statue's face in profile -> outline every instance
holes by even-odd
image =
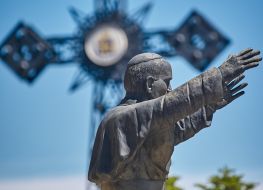
[[[152,99],[157,98],[163,95],[164,95],[172,90],[171,87],[170,82],[172,78],[172,70],[170,64],[166,63],[165,62],[162,66],[162,67],[159,74],[155,76],[151,76],[147,77],[146,85],[147,87],[147,91],[149,95],[149,99]]]

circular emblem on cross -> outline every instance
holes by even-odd
[[[116,64],[123,56],[126,52],[128,48],[128,39],[126,33],[120,28],[116,26],[112,25],[102,25],[94,30],[91,34],[86,37],[85,44],[84,43],[85,48],[85,52],[89,59],[95,63],[96,65],[106,67]]]

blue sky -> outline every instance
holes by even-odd
[[[92,92],[92,83],[72,94],[68,92],[68,87],[78,69],[74,63],[66,66],[49,66],[45,70],[31,86],[21,80],[0,60],[0,179],[27,178],[34,176],[47,176],[80,175],[85,174],[87,167],[87,147],[89,128],[89,116]],[[263,180],[263,138],[262,111],[263,103],[262,72],[263,67],[262,66],[248,72],[245,80],[249,83],[245,95],[224,109],[216,112],[211,128],[203,130],[192,139],[175,147],[171,173],[182,176],[203,174],[208,175],[215,173],[218,168],[227,165],[246,175],[247,179],[259,182]],[[197,9],[222,32],[231,39],[232,43],[215,59],[211,66],[219,66],[230,53],[238,52],[247,46],[263,50],[263,15],[262,8],[263,4],[261,0],[241,1],[233,0],[207,1],[209,0],[167,1],[155,0],[153,9],[145,25],[145,29],[164,28],[173,28],[179,25],[192,9]],[[0,42],[5,37],[18,21],[22,20],[35,27],[42,36],[47,36],[67,34],[73,34],[76,30],[76,25],[66,10],[71,6],[81,9],[86,13],[91,13],[93,8],[92,0],[39,1],[27,0],[23,1],[13,0],[2,0],[0,4]],[[168,60],[173,66],[173,76],[172,86],[175,87],[190,79],[198,74],[183,58],[178,57]],[[148,1],[143,0],[129,0],[129,13]]]

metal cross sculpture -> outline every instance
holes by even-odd
[[[94,0],[95,10],[92,15],[86,15],[71,7],[69,11],[74,20],[77,24],[77,31],[74,35],[57,37],[43,38],[35,32],[33,28],[22,22],[19,22],[3,42],[0,46],[0,58],[22,79],[30,83],[34,81],[39,74],[47,65],[54,64],[64,64],[73,62],[79,65],[80,69],[70,88],[73,92],[88,81],[91,80],[95,83],[93,93],[91,119],[90,146],[93,141],[98,123],[107,109],[113,106],[120,100],[123,95],[122,82],[123,84],[123,77],[127,62],[135,55],[142,52],[154,52],[162,55],[166,57],[171,57],[179,55],[183,57],[197,69],[203,71],[213,60],[228,44],[229,40],[201,15],[196,11],[191,12],[182,25],[172,30],[168,30],[162,29],[154,31],[147,31],[142,24],[152,7],[152,2],[147,3],[132,15],[128,15],[125,10],[126,4],[126,0]]]

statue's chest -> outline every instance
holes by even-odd
[[[147,140],[144,145],[148,151],[149,156],[150,156],[153,161],[159,163],[164,166],[166,166],[167,162],[169,162],[170,159],[174,149],[174,131],[173,127],[165,125],[157,125],[159,126],[155,126],[154,130],[152,130],[147,139]]]

